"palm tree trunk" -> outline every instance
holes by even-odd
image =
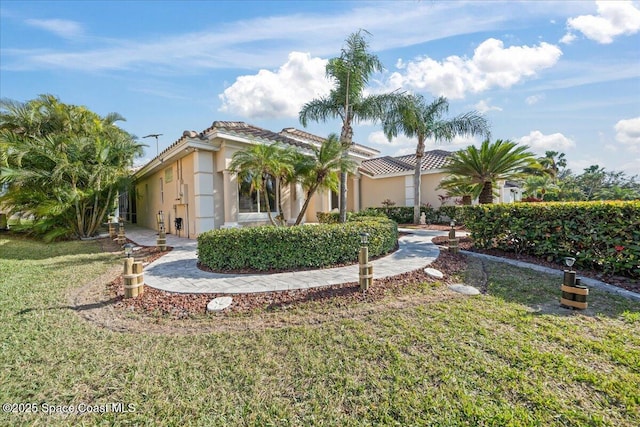
[[[340,184],[339,207],[339,223],[346,223],[347,188],[347,172],[343,170],[340,174]],[[346,158],[348,155],[348,150],[352,143],[352,134],[353,132],[350,124],[350,120],[348,117],[343,125],[341,132],[340,140],[343,150],[342,156]],[[348,112],[348,103],[344,110]]]
[[[312,197],[315,193],[318,187],[317,185],[313,185],[307,192],[305,200],[294,225],[299,225],[304,217],[308,208],[310,201]]]
[[[420,224],[420,217],[421,195],[421,166],[422,158],[424,154],[424,137],[419,136],[418,140],[418,144],[416,152],[416,163],[414,171],[414,216],[413,221],[416,225]]]
[[[462,198],[462,204],[466,206],[468,206],[472,204],[472,200],[470,195],[464,195]]]
[[[479,197],[479,203],[482,204],[492,204],[493,202],[493,189],[492,182],[490,181],[486,181],[483,185],[483,187]]]
[[[267,210],[267,214],[271,225],[277,226],[277,225],[272,216],[269,198],[266,186],[266,180],[263,180],[262,189],[263,192],[265,196],[265,202]]]

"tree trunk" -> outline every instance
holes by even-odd
[[[306,198],[300,211],[294,225],[299,225],[304,217],[308,208],[310,201],[312,197],[315,193],[317,189],[318,185],[314,185],[307,191]]]
[[[418,144],[416,152],[416,163],[414,171],[414,177],[413,181],[414,187],[414,214],[413,223],[419,226],[420,222],[421,191],[421,166],[422,158],[424,154],[424,138],[420,137],[418,139]]]
[[[468,206],[472,204],[472,200],[470,195],[464,195],[462,198],[462,204],[466,206]]]
[[[493,202],[493,186],[491,181],[488,181],[484,182],[482,190],[479,197],[479,203],[482,204],[492,204]]]
[[[346,223],[347,188],[347,172],[341,172],[340,177],[339,213],[339,223]],[[343,151],[342,155],[345,159],[348,155],[348,151],[352,143],[352,136],[353,132],[350,123],[350,119],[344,122],[341,132],[340,141],[341,142]],[[345,110],[348,111],[348,105]]]
[[[277,225],[272,216],[269,198],[266,186],[266,181],[263,179],[262,189],[265,196],[265,202],[267,210],[267,214],[270,222],[272,225],[277,226]]]

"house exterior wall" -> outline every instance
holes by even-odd
[[[405,196],[405,176],[398,176],[374,179],[363,174],[360,179],[360,188],[361,204],[362,208],[374,207],[378,207],[382,206],[382,202],[387,199],[395,202],[397,206],[405,206],[406,197]]]
[[[363,174],[360,180],[361,184],[360,189],[362,204],[362,208],[373,207],[381,207],[384,200],[388,199],[396,203],[396,206],[414,206],[414,194],[413,175],[407,175],[384,177],[375,179]],[[436,189],[440,182],[445,177],[445,173],[431,173],[421,175],[421,202],[437,208],[442,204],[438,195],[444,195],[445,191]]]

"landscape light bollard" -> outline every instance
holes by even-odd
[[[124,223],[122,220],[119,223],[119,227],[117,240],[118,244],[124,244],[124,243],[126,240]]]
[[[108,220],[108,225],[109,237],[113,240],[116,236],[115,224],[113,220],[113,218],[109,217]]]
[[[562,294],[561,296],[560,303],[562,307],[576,309],[586,309],[588,305],[587,298],[589,291],[586,286],[581,285],[579,278],[576,278],[576,272],[571,269],[575,262],[575,258],[571,257],[566,257],[564,261],[569,269],[564,271],[563,283],[561,287]]]
[[[157,241],[157,246],[161,252],[166,250],[166,234],[164,222],[164,215],[162,210],[160,210],[157,215],[158,229],[159,229]]]
[[[361,241],[361,245],[359,255],[359,283],[361,291],[366,291],[373,283],[373,267],[372,263],[369,263],[368,254],[368,243],[369,233],[364,232],[360,233]]]
[[[126,257],[124,260],[124,272],[123,276],[124,282],[124,298],[134,298],[143,294],[143,283],[144,283],[142,262],[136,262],[132,256],[133,246],[130,242],[124,245],[124,250]]]
[[[459,248],[458,244],[459,240],[456,238],[455,221],[456,220],[451,220],[450,224],[451,228],[449,232],[449,251],[453,253],[457,253],[459,252]]]

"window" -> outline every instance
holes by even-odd
[[[239,182],[239,213],[261,213],[266,212],[266,204],[264,192],[258,192],[256,188],[252,190],[251,181],[251,176],[246,176],[241,180]],[[272,211],[276,211],[276,179],[269,174],[266,178],[266,186],[269,199],[269,203]],[[258,197],[258,193],[260,193],[260,197]]]
[[[331,210],[335,209],[339,209],[339,193],[332,190],[330,194],[331,196],[330,204],[330,208]]]

